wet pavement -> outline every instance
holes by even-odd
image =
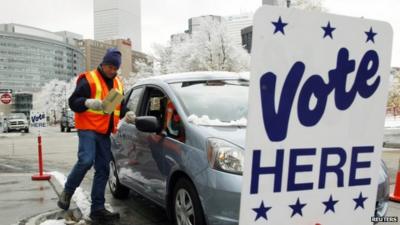
[[[31,181],[30,177],[37,172],[37,144],[36,140],[37,132],[33,129],[32,132],[27,134],[14,134],[0,135],[0,216],[2,225],[13,224],[22,219],[40,213],[57,209],[56,205],[57,197],[56,192],[61,192],[62,187],[53,180],[53,185],[47,182],[37,182]],[[61,133],[58,127],[49,127],[42,130],[41,134],[43,138],[43,148],[46,171],[58,171],[67,176],[76,161],[76,157],[78,141],[76,132],[68,133]],[[128,199],[124,200],[120,200],[114,199],[107,187],[106,192],[106,202],[116,211],[121,212],[121,220],[115,225],[170,225],[165,212],[162,208],[132,191]],[[382,157],[382,158],[388,166],[391,184],[391,188],[393,189],[400,158],[400,149],[389,149],[385,148]],[[83,192],[86,196],[90,196],[90,192],[93,178],[93,169],[88,172],[81,185]],[[393,142],[400,141],[400,129],[385,130],[385,140],[390,140]],[[388,216],[400,216],[400,204],[396,203],[390,203]],[[400,222],[396,223],[388,223],[386,224],[400,225]]]
[[[400,135],[399,128],[395,129],[396,128],[388,128],[390,129],[385,129],[384,133],[384,137],[383,142],[384,140],[384,146],[390,148],[400,148]]]
[[[31,187],[32,191],[35,192],[36,188],[45,187],[42,191],[51,191],[44,200],[43,207],[36,206],[36,197],[37,193],[34,193],[30,200],[22,195],[21,205],[35,207],[36,210],[24,210],[24,213],[20,213],[20,208],[18,204],[14,204],[10,205],[5,203],[0,196],[0,218],[6,218],[0,224],[13,224],[24,218],[48,211],[57,210],[56,201],[57,201],[56,192],[61,192],[62,188],[54,178],[52,179],[54,190],[49,190],[50,183],[36,183],[30,180],[30,176],[37,173],[38,169],[37,160],[37,131],[32,129],[32,132],[27,134],[24,133],[20,134],[13,133],[0,135],[0,180],[2,176],[14,177],[14,181],[11,180],[2,186],[0,181],[0,194],[7,190],[12,191],[13,183],[20,182],[20,185]],[[76,132],[66,133],[61,133],[58,127],[48,127],[40,131],[43,142],[43,149],[44,167],[46,171],[58,171],[67,176],[70,170],[73,166],[77,158],[77,147],[78,141]],[[121,214],[121,219],[114,225],[170,225],[166,213],[162,208],[132,191],[128,199],[124,200],[120,200],[114,199],[107,186],[106,191],[106,201],[113,209]],[[90,192],[93,178],[93,168],[87,174],[81,185],[83,192],[86,196],[90,196]],[[60,215],[56,213],[48,217],[55,220]],[[14,186],[15,195],[19,195],[19,191]],[[3,211],[1,207],[8,207],[8,211]],[[18,178],[20,174],[24,174],[25,177]],[[27,189],[20,188],[26,191],[31,189]]]
[[[19,221],[41,213],[47,212],[55,208],[55,202],[57,198],[57,195],[53,188],[51,183],[47,181],[31,181],[31,174],[21,173],[0,173],[0,212],[1,224],[7,225],[8,224],[13,224]]]

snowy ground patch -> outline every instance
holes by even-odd
[[[84,219],[78,222],[73,224],[80,225],[84,225],[86,224],[85,220],[89,220],[91,201],[87,194],[86,195],[82,188],[78,187],[75,192],[72,198],[72,199],[76,204],[82,213]],[[61,185],[63,187],[67,179],[65,175],[60,172],[56,171],[55,171],[48,173],[51,174]],[[64,219],[60,220],[47,220],[44,222],[39,225],[66,225],[70,224],[69,222]],[[110,211],[113,211],[112,207],[108,204],[105,204],[105,208]]]
[[[4,138],[17,137],[22,136],[22,133],[18,132],[20,133],[1,133],[0,131],[0,138]]]
[[[82,188],[78,187],[75,192],[72,198],[72,200],[76,202],[76,204],[81,211],[84,217],[88,218],[90,213],[90,209],[91,203],[88,198],[83,191]],[[56,179],[61,185],[63,187],[67,179],[65,175],[57,171],[50,172],[50,174],[54,176]]]
[[[48,220],[44,222],[39,225],[65,225],[65,220]]]
[[[386,117],[385,122],[385,128],[400,128],[400,117],[396,117],[390,116],[392,117]]]

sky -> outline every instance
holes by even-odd
[[[261,6],[262,0],[151,0],[142,0],[142,50],[147,53],[151,53],[153,44],[156,43],[163,44],[167,43],[171,34],[182,32],[188,28],[188,19],[192,17],[211,14],[224,16],[250,12],[255,12],[257,8]],[[36,27],[52,31],[66,30],[81,34],[86,38],[93,38],[93,0],[0,0],[0,23],[18,23]],[[323,6],[331,13],[357,17],[362,17],[386,21],[392,25],[394,32],[394,41],[392,62],[392,66],[400,67],[400,0],[322,0]]]

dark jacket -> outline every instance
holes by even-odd
[[[85,106],[85,103],[86,99],[90,98],[91,92],[89,84],[86,78],[84,77],[78,81],[75,89],[71,96],[69,98],[69,106],[71,110],[77,113],[83,112],[87,110],[89,109]],[[113,88],[113,79],[111,79],[107,78],[101,68],[99,65],[97,69],[106,83],[109,91]],[[108,135],[112,132],[113,124],[113,119],[110,119],[109,126],[107,133]],[[110,118],[114,118],[112,113]]]

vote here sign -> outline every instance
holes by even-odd
[[[306,225],[371,224],[371,218],[374,214],[381,154],[385,109],[389,79],[392,38],[392,30],[390,24],[371,20],[268,6],[264,6],[257,11],[254,20],[252,57],[246,151],[240,214],[240,224]]]

